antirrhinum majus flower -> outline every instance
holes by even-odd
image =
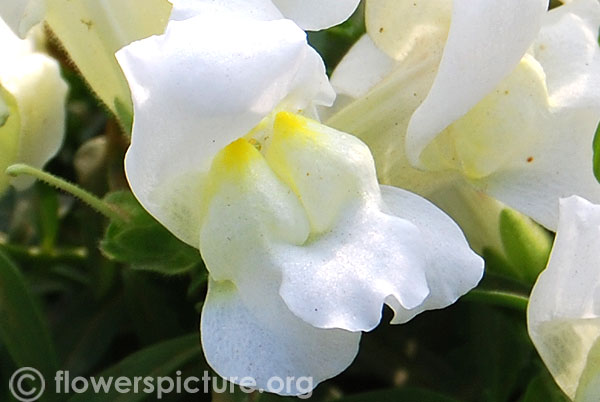
[[[573,196],[561,200],[558,229],[550,260],[546,268],[539,277],[531,293],[528,309],[528,328],[530,336],[540,355],[557,383],[568,396],[575,401],[590,402],[597,401],[600,394],[600,308],[598,300],[598,288],[600,284],[600,205],[595,205],[580,197]]]
[[[598,45],[598,27],[600,23],[600,6],[597,0],[573,0],[548,12],[545,0],[492,2],[461,0],[432,2],[420,1],[409,2],[371,0],[366,3],[366,22],[369,35],[359,41],[334,72],[332,84],[347,100],[337,106],[341,109],[326,122],[335,128],[355,133],[369,145],[374,154],[382,182],[407,188],[431,198],[443,187],[467,184],[475,190],[483,192],[532,218],[552,231],[557,228],[558,198],[578,194],[596,202],[600,201],[600,187],[592,173],[592,142],[600,117],[600,49]]]
[[[314,385],[343,371],[354,360],[362,331],[369,331],[379,324],[384,303],[395,311],[394,323],[404,323],[423,310],[446,307],[477,284],[482,275],[483,261],[470,250],[459,227],[431,203],[398,188],[378,186],[372,157],[366,145],[353,136],[319,124],[315,106],[332,104],[334,96],[321,59],[306,41],[306,34],[268,2],[229,9],[230,1],[196,2],[197,9],[209,10],[198,14],[176,6],[165,34],[133,43],[116,53],[131,87],[134,101],[134,122],[131,146],[126,157],[126,173],[133,192],[144,207],[181,240],[199,249],[210,273],[209,287],[201,318],[201,338],[207,361],[224,378],[254,377],[258,388],[267,389],[269,377],[313,377]],[[291,395],[304,391],[292,387],[278,392]]]
[[[127,125],[132,111],[129,88],[114,56],[117,50],[133,41],[164,32],[171,8],[167,0],[79,0],[75,1],[55,0],[1,0],[0,5],[0,15],[22,39],[32,27],[43,21],[52,33],[53,37],[58,40],[84,78],[101,101]]]
[[[0,59],[0,196],[10,184],[21,190],[32,183],[34,179],[25,177],[11,178],[5,173],[7,167],[16,163],[25,163],[41,168],[58,150],[63,140],[65,128],[65,109],[67,86],[61,76],[59,67],[57,62],[37,49],[36,31],[25,40],[17,38],[1,18],[0,21],[0,42],[2,46],[2,55]]]

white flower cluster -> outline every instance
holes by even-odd
[[[440,189],[455,188],[489,195],[558,233],[551,259],[531,294],[528,321],[531,338],[562,389],[573,399],[588,401],[600,393],[600,304],[596,294],[600,276],[600,205],[600,186],[593,173],[593,140],[600,117],[600,3],[596,0],[572,0],[549,11],[547,0],[365,0],[366,34],[351,48],[328,80],[322,59],[307,42],[305,30],[321,30],[341,23],[353,13],[360,0],[178,0],[145,2],[146,18],[129,20],[139,2],[132,0],[98,2],[82,0],[70,15],[54,0],[1,1],[0,14],[21,37],[41,19],[47,22],[99,97],[117,114],[134,111],[131,143],[125,162],[128,181],[140,204],[177,237],[200,251],[211,277],[201,319],[202,345],[208,362],[222,377],[252,377],[263,390],[272,376],[313,377],[314,385],[343,371],[355,358],[361,334],[379,325],[384,304],[394,310],[393,324],[404,323],[423,311],[448,306],[477,285],[483,274],[483,261],[470,247],[458,225],[430,201]],[[0,61],[0,168],[31,156],[40,165],[55,151],[63,130],[64,106],[49,96],[64,98],[64,84],[59,80],[32,83],[41,69],[56,68],[45,56],[24,56],[10,47]],[[0,35],[17,48],[22,42],[0,24]],[[290,389],[283,393],[296,395],[302,390]],[[35,85],[35,98],[27,93]]]

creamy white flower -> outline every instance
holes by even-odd
[[[569,397],[577,401],[596,401],[600,392],[600,305],[598,297],[598,291],[600,284],[600,205],[593,204],[577,196],[560,200],[560,210],[557,234],[551,256],[546,269],[541,273],[532,291],[528,308],[528,328],[530,336],[539,353],[558,384]]]
[[[200,250],[210,274],[209,288],[201,319],[202,342],[208,363],[223,377],[254,377],[259,388],[267,389],[270,376],[314,377],[314,385],[343,371],[356,356],[361,332],[371,330],[379,323],[384,303],[395,311],[394,323],[405,322],[423,310],[446,307],[478,283],[483,271],[482,260],[470,250],[459,228],[444,214],[426,200],[396,188],[378,186],[373,160],[367,146],[353,136],[329,128],[306,116],[316,117],[315,106],[332,104],[334,97],[322,60],[307,43],[305,33],[290,20],[268,14],[273,8],[229,8],[231,1],[206,2],[207,11],[194,16],[194,9],[173,8],[175,13],[164,34],[133,43],[116,54],[130,84],[134,102],[134,124],[131,146],[126,157],[126,171],[132,190],[144,207],[179,238]],[[303,391],[295,388],[279,392],[293,394]]]
[[[369,36],[362,37],[333,74],[332,83],[339,93],[354,99],[327,121],[332,126],[358,135],[374,150],[381,181],[408,188],[426,196],[458,181],[467,181],[473,186],[531,217],[548,228],[556,229],[559,198],[575,194],[600,202],[600,187],[592,174],[592,140],[600,118],[600,49],[598,45],[598,28],[600,24],[600,6],[597,0],[574,0],[547,13],[545,0],[525,1],[514,0],[497,2],[461,0],[435,2],[371,0],[366,4],[366,19]]]
[[[60,74],[58,63],[46,55],[36,50],[33,36],[23,40],[15,36],[8,26],[0,18],[0,43],[2,43],[2,57],[0,61],[0,195],[10,183],[20,190],[33,182],[33,178],[21,177],[11,179],[4,173],[7,167],[16,163],[24,163],[41,168],[58,150],[63,140],[65,125],[65,107],[67,86]]]
[[[1,0],[0,5],[0,16],[6,20],[16,33],[23,38],[31,28],[43,20],[59,41],[92,89],[106,106],[125,122],[131,113],[131,101],[127,83],[113,55],[117,50],[133,41],[163,32],[172,6],[165,0],[79,0],[75,1],[53,0]]]

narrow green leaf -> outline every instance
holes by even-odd
[[[552,239],[550,234],[543,228],[535,223],[527,217],[511,209],[504,209],[500,215],[500,230],[502,242],[509,261],[518,271],[521,278],[532,284],[536,279],[539,274],[545,267],[548,260],[552,244]]]
[[[17,367],[32,367],[38,370],[48,378],[52,378],[58,367],[57,357],[46,322],[36,301],[29,288],[25,279],[16,266],[0,250],[0,340]]]
[[[201,263],[200,253],[195,249],[185,244],[175,237],[145,211],[130,192],[116,192],[108,195],[105,200],[110,203],[129,213],[130,218],[128,222],[111,222],[100,245],[103,252],[109,258],[125,263],[131,264],[134,269],[153,271],[169,275],[183,274]]]
[[[131,355],[116,365],[95,377],[107,380],[111,378],[125,377],[134,382],[135,377],[152,377],[156,386],[156,378],[169,376],[194,361],[202,361],[202,354],[198,333],[163,342],[142,350]],[[156,399],[156,393],[148,393],[142,392],[145,386],[142,382],[138,388],[138,392],[120,393],[112,385],[108,393],[103,392],[95,393],[91,384],[89,391],[70,398],[68,402],[102,402],[106,401],[117,402],[136,402],[148,399],[152,400]],[[194,373],[196,377],[201,377],[203,373]]]

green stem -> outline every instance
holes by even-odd
[[[75,185],[63,179],[41,170],[25,164],[15,164],[10,166],[6,170],[6,174],[13,176],[24,174],[31,176],[67,193],[71,194],[85,203],[106,217],[114,221],[121,222],[126,221],[127,218],[123,211],[119,210],[114,206],[105,202],[99,198]]]
[[[462,300],[483,303],[505,307],[511,308],[522,312],[526,312],[529,298],[519,294],[496,290],[480,290],[476,289],[471,291],[466,295],[462,297]]]
[[[62,249],[45,250],[42,248],[34,246],[22,246],[0,242],[0,250],[4,250],[9,254],[18,259],[52,261],[61,261],[68,262],[85,260],[89,254],[87,249],[83,247],[62,248]]]

